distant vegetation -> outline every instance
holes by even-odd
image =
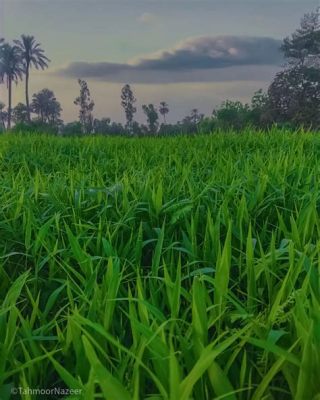
[[[86,82],[79,78],[80,94],[74,102],[79,106],[79,121],[64,124],[60,117],[62,109],[53,92],[47,88],[37,93],[33,94],[31,104],[29,100],[29,77],[31,68],[46,69],[50,61],[39,44],[33,36],[22,35],[20,40],[15,40],[12,46],[0,38],[0,82],[6,83],[8,88],[8,107],[0,103],[0,130],[11,129],[13,121],[15,131],[24,131],[29,130],[67,135],[78,135],[93,134],[142,136],[147,135],[170,135],[182,133],[192,134],[222,129],[241,130],[248,126],[263,130],[269,129],[273,125],[294,129],[301,127],[312,129],[320,129],[320,9],[316,11],[306,15],[302,18],[300,27],[289,37],[285,38],[281,47],[286,63],[283,70],[277,74],[265,94],[260,90],[255,93],[250,104],[227,100],[209,116],[205,116],[195,109],[181,121],[174,124],[167,124],[167,116],[170,112],[170,105],[164,101],[157,106],[153,104],[142,105],[142,109],[146,117],[147,125],[140,125],[134,120],[136,99],[129,84],[125,85],[122,90],[120,103],[124,110],[126,121],[125,125],[111,121],[108,117],[100,119],[94,118],[94,103],[90,97],[90,91]],[[20,103],[12,111],[12,83],[18,83],[21,79],[25,79],[25,104]],[[31,114],[36,115],[31,119]]]

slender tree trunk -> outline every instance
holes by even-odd
[[[8,79],[8,116],[7,127],[9,131],[11,127],[11,120],[12,102],[12,80],[10,76]]]
[[[25,88],[26,104],[27,110],[27,114],[28,122],[32,121],[31,120],[30,113],[29,94],[29,65],[27,65],[26,68],[26,75]]]

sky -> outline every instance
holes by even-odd
[[[51,61],[49,69],[42,71],[32,70],[30,81],[30,94],[45,88],[53,90],[63,109],[63,117],[66,122],[77,118],[78,111],[73,102],[80,90],[76,79],[81,78],[87,80],[95,105],[94,114],[96,118],[109,117],[113,120],[124,122],[125,117],[120,105],[120,90],[125,83],[130,83],[137,99],[137,118],[141,123],[144,119],[141,109],[142,104],[159,104],[163,100],[169,104],[170,112],[167,119],[170,123],[180,120],[194,108],[207,115],[225,99],[247,102],[258,88],[266,88],[283,63],[279,47],[283,38],[289,35],[297,28],[304,13],[315,10],[320,0],[11,0],[0,0],[0,36],[10,41],[24,34],[34,35],[41,44]],[[24,87],[22,82],[14,88],[13,103],[24,102]],[[0,100],[7,103],[6,86],[0,85]]]

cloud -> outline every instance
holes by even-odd
[[[112,82],[152,83],[195,82],[234,80],[251,80],[255,70],[275,70],[283,61],[279,48],[281,41],[266,37],[250,37],[221,36],[217,37],[203,37],[190,39],[183,42],[171,49],[159,52],[125,63],[118,63],[102,62],[98,63],[78,62],[72,63],[56,72],[61,76],[72,78],[91,78],[103,81]]]
[[[281,42],[273,38],[257,37],[247,37],[222,36],[218,37],[203,37],[190,39],[167,51],[162,51],[141,59],[137,61],[136,65],[140,68],[162,70],[160,69],[173,70],[198,69],[219,68],[240,65],[273,65],[277,63],[281,60],[281,54],[279,49]]]
[[[151,13],[146,12],[144,13],[138,17],[138,21],[144,24],[151,24],[155,22],[156,18],[156,16],[155,15]]]

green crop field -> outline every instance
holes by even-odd
[[[167,138],[135,138],[103,137],[67,138],[30,135],[1,135],[0,143],[0,399],[18,398],[35,399],[41,395],[26,393],[29,388],[58,388],[76,399],[138,400],[142,399],[199,400],[213,399],[236,400],[320,399],[320,258],[320,135],[308,133],[291,134],[274,130],[268,134],[250,132]],[[19,388],[19,394],[12,395],[13,388]]]

